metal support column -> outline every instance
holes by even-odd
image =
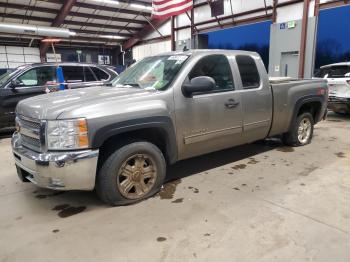
[[[278,0],[273,0],[273,7],[272,18],[272,22],[275,23],[276,23],[277,17],[277,10]]]
[[[173,15],[171,18],[171,50],[174,51],[175,51],[176,47],[175,49],[175,18]]]
[[[299,78],[303,78],[304,77],[305,61],[305,56],[307,37],[308,17],[309,10],[310,0],[304,0],[303,10],[302,25],[301,40],[300,44],[299,61],[299,72],[298,74]]]

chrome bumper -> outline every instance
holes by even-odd
[[[93,190],[95,185],[95,180],[99,150],[87,150],[60,152],[52,152],[38,153],[22,146],[21,143],[20,135],[15,132],[12,138],[12,148],[18,175],[22,181],[29,181],[41,187],[59,190]]]

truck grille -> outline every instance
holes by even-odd
[[[22,146],[33,150],[37,152],[41,152],[41,146],[40,133],[41,125],[40,120],[29,118],[22,116],[18,116],[17,119],[19,127],[20,125],[20,130]]]

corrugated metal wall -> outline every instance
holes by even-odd
[[[133,47],[132,51],[133,53],[133,58],[137,61],[145,57],[154,55],[162,53],[171,51],[171,44],[170,40],[166,41],[163,41],[152,43],[140,45]]]
[[[15,68],[22,65],[27,64],[40,62],[40,55],[39,48],[22,47],[12,46],[0,46],[0,68]]]

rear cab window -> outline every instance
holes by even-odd
[[[260,87],[260,75],[255,61],[251,56],[247,55],[238,55],[237,57],[236,55],[236,60],[238,67],[240,75],[242,81],[243,89],[255,89]]]

